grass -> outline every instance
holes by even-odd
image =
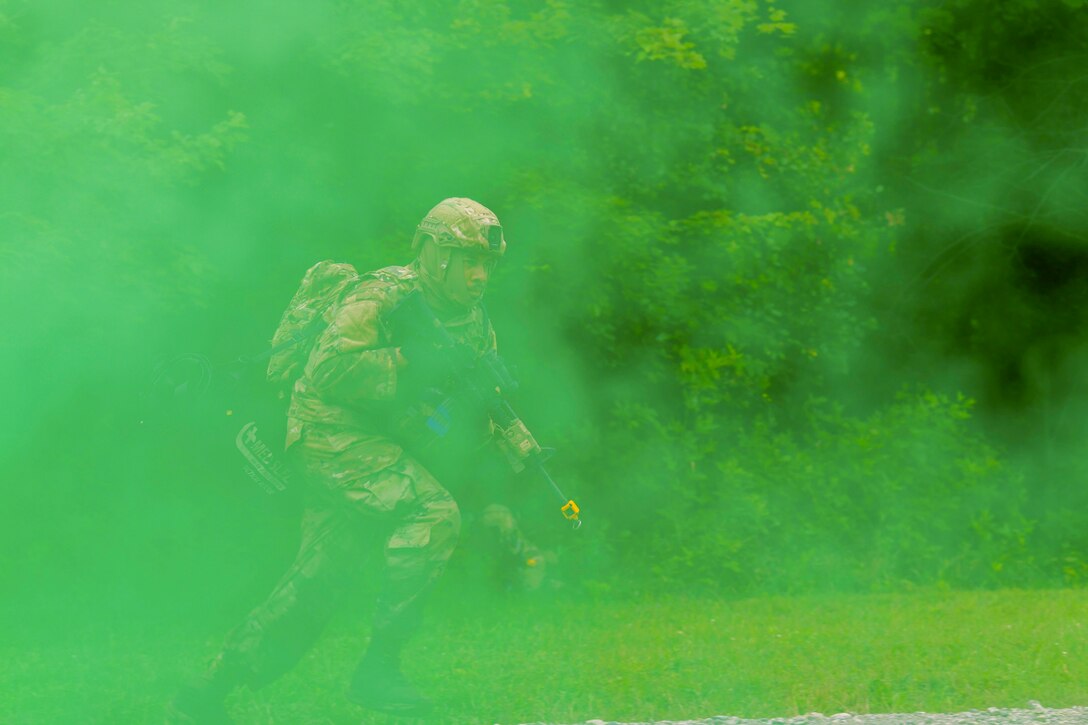
[[[937,592],[889,595],[754,599],[734,601],[678,597],[635,601],[543,601],[504,599],[483,605],[435,609],[424,633],[411,647],[405,668],[440,705],[434,721],[456,723],[580,722],[595,718],[633,721],[702,718],[721,713],[749,717],[789,716],[803,713],[953,711],[990,707],[1025,707],[1031,699],[1056,707],[1088,704],[1088,590]],[[161,723],[163,706],[178,683],[191,675],[215,648],[220,633],[187,636],[175,630],[126,631],[116,627],[109,631],[88,630],[78,638],[4,646],[0,671],[0,723],[94,722],[113,723]],[[339,621],[295,670],[263,691],[234,693],[228,705],[241,723],[391,723],[404,721],[368,714],[342,698],[346,679],[366,640],[365,623]]]

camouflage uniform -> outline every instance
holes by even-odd
[[[403,404],[402,393],[413,362],[403,360],[387,323],[387,315],[409,292],[422,292],[453,338],[479,355],[496,348],[495,333],[478,299],[449,275],[458,273],[458,257],[451,250],[479,247],[497,258],[506,243],[489,228],[498,222],[486,208],[468,200],[452,199],[437,206],[418,228],[414,246],[419,256],[409,267],[391,267],[366,274],[347,296],[325,313],[327,327],[314,344],[301,376],[295,383],[288,413],[287,448],[305,474],[307,505],[302,525],[302,540],[296,559],[270,595],[230,635],[212,670],[232,670],[231,681],[258,687],[290,669],[314,641],[334,611],[339,592],[361,566],[361,547],[368,533],[384,536],[385,570],[372,630],[396,640],[407,637],[417,620],[419,598],[441,573],[457,542],[462,519],[455,499],[418,459],[392,436],[391,426]],[[508,510],[493,509],[484,513],[484,525],[499,531],[505,544],[521,551],[530,551]],[[481,420],[470,421],[471,433],[480,443],[492,435],[486,413]]]
[[[297,559],[270,596],[229,637],[225,650],[251,670],[254,681],[272,680],[306,650],[334,609],[337,591],[358,561],[361,529],[390,529],[385,544],[386,579],[374,622],[374,628],[392,625],[439,575],[455,547],[462,519],[454,498],[417,459],[389,437],[388,422],[396,407],[399,375],[396,353],[382,319],[404,295],[420,288],[418,270],[401,267],[372,272],[335,310],[330,324],[316,342],[302,377],[296,382],[288,415],[287,446],[305,473],[310,488]],[[481,353],[495,347],[495,334],[478,307],[445,323],[454,338]],[[282,623],[287,636],[265,636]],[[295,658],[273,650],[278,648],[297,652]]]

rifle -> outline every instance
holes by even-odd
[[[540,445],[504,397],[517,390],[518,384],[501,357],[492,350],[478,357],[452,337],[418,291],[414,291],[401,300],[388,316],[396,340],[402,347],[409,346],[426,349],[441,374],[451,380],[453,397],[465,398],[486,410],[512,454],[508,456],[516,473],[529,470],[546,483],[559,499],[563,516],[577,529],[582,525],[579,506],[564,494],[545,466],[551,453]],[[430,432],[441,438],[449,429],[449,408],[454,404],[449,401],[428,408],[425,424]],[[406,354],[410,366],[417,362]]]

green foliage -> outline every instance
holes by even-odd
[[[162,114],[163,90],[181,74],[193,74],[208,80],[221,82],[227,70],[187,22],[167,17],[159,27],[145,31],[123,31],[93,22],[73,34],[53,41],[41,64],[22,59],[25,71],[0,90],[0,135],[7,139],[6,170],[19,184],[8,184],[0,194],[4,295],[18,296],[22,289],[50,289],[54,298],[39,313],[62,308],[78,319],[88,310],[78,300],[89,298],[102,301],[125,325],[150,319],[177,304],[204,304],[209,290],[209,266],[203,253],[167,222],[182,187],[196,185],[212,171],[223,171],[227,157],[245,137],[247,121],[243,113],[226,109],[194,126],[195,113]]]
[[[1032,576],[1026,544],[1033,526],[1022,514],[1025,492],[1021,476],[998,459],[996,452],[966,426],[970,401],[949,399],[932,393],[903,391],[892,404],[865,418],[848,416],[827,400],[809,399],[802,431],[789,432],[763,420],[720,447],[724,432],[711,416],[703,415],[688,426],[662,426],[648,409],[617,410],[624,420],[626,449],[651,449],[615,497],[645,498],[647,503],[622,556],[627,570],[654,551],[650,573],[665,588],[797,591],[880,588],[891,589],[936,583],[953,586],[991,586]]]

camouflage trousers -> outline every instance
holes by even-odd
[[[363,572],[364,544],[376,535],[384,539],[384,572],[372,628],[409,634],[418,615],[418,600],[442,572],[457,543],[462,518],[452,495],[420,464],[387,441],[314,428],[291,448],[297,466],[305,471],[307,503],[303,518],[301,544],[294,561],[265,601],[255,608],[229,635],[216,665],[233,667],[245,673],[242,679],[254,688],[266,684],[293,667],[315,641],[334,612],[346,583]]]

